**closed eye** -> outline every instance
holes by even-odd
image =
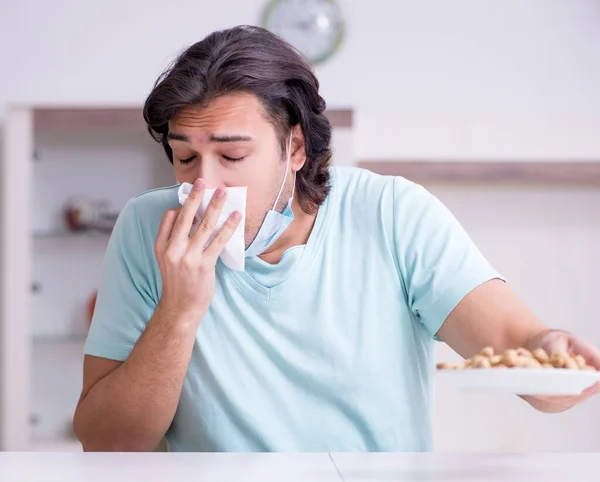
[[[191,162],[192,161],[196,158],[196,155],[195,155],[185,159],[180,159],[180,163],[182,164],[186,164]]]
[[[223,158],[228,161],[231,162],[237,162],[241,161],[246,157],[244,156],[238,158],[235,158],[224,155],[223,154]]]

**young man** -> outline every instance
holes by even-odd
[[[433,341],[436,335],[466,358],[488,345],[498,350],[521,347],[576,351],[600,369],[599,351],[571,334],[549,330],[515,297],[446,208],[424,189],[404,179],[379,176],[363,170],[330,168],[331,129],[315,76],[304,59],[281,39],[257,27],[241,27],[212,34],[188,49],[158,81],[145,103],[144,116],[153,137],[162,144],[178,180],[195,186],[180,210],[176,186],[147,192],[132,199],[122,211],[108,247],[95,313],[85,350],[84,387],[73,422],[85,450],[152,451],[165,434],[173,451],[423,451],[432,449]],[[238,272],[225,267],[218,257],[241,219],[236,212],[207,246],[226,194],[222,187],[248,186],[245,232],[246,269]],[[527,398],[535,408],[548,412],[565,410],[598,391],[596,386],[576,398]],[[195,234],[188,236],[204,191],[220,187]]]

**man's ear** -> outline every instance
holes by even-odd
[[[299,171],[304,165],[306,161],[306,154],[305,141],[301,126],[298,124],[292,128],[292,143],[290,163],[291,167],[293,171]]]

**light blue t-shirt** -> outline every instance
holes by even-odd
[[[308,244],[287,249],[279,265],[270,265],[256,257],[247,259],[247,271],[235,272],[218,262],[216,294],[208,312],[200,324],[176,415],[167,436],[172,451],[293,451],[326,452],[355,451],[431,451],[435,334],[454,307],[470,291],[487,280],[499,277],[449,211],[425,189],[400,177],[386,177],[356,168],[332,168],[332,189],[325,203],[320,207]],[[116,360],[126,360],[161,298],[161,277],[154,254],[154,244],[162,213],[178,204],[176,186],[143,193],[130,201],[120,215],[107,250],[94,316],[84,353]]]

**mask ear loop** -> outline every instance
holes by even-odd
[[[284,187],[288,172],[291,156],[292,140],[293,134],[291,130],[289,140],[287,157],[285,174],[280,189],[273,205],[272,210],[275,210],[279,199]],[[295,187],[295,171],[294,174],[294,183],[293,190]]]

